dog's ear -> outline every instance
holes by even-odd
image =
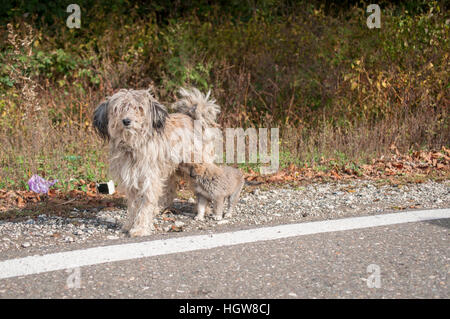
[[[168,113],[163,105],[155,101],[152,101],[152,107],[153,111],[152,118],[152,124],[155,130],[156,129],[160,133],[163,129],[165,125],[166,119],[168,115]]]
[[[99,105],[98,106],[94,112],[93,123],[94,126],[99,136],[105,140],[108,140],[110,137],[108,131],[108,102],[106,101],[104,102],[103,102]]]

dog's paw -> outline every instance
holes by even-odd
[[[215,215],[213,216],[214,220],[219,221],[223,219],[224,218],[220,215]]]
[[[200,221],[204,221],[205,220],[204,216],[201,216],[197,215],[193,218],[196,220]]]
[[[224,218],[231,218],[232,217],[232,213],[226,213],[224,216]]]
[[[150,229],[146,228],[131,228],[128,233],[130,237],[139,237],[148,236],[152,234],[154,232]]]

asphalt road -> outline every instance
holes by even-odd
[[[69,270],[60,270],[12,278],[0,279],[0,298],[298,298],[450,298],[448,274],[450,270],[449,237],[450,219],[438,219],[423,222],[417,222],[342,231],[335,231],[191,251],[92,265]]]

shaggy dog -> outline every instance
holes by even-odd
[[[153,229],[153,218],[155,214],[171,205],[176,193],[176,185],[175,172],[181,162],[194,162],[213,163],[215,153],[204,149],[213,149],[207,146],[213,142],[212,135],[203,135],[203,128],[208,127],[217,127],[216,118],[221,109],[213,100],[196,89],[180,89],[181,98],[173,106],[181,112],[168,114],[167,109],[155,99],[149,90],[128,90],[122,89],[101,103],[95,110],[93,122],[98,134],[109,143],[110,151],[110,173],[121,189],[126,194],[128,201],[127,221],[123,224],[123,229],[132,237],[150,235]]]

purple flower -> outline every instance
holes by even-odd
[[[58,180],[48,181],[44,179],[38,175],[34,175],[29,179],[28,183],[30,190],[31,190],[36,193],[48,193],[50,187],[54,185]]]

